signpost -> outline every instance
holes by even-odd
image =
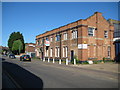
[[[61,64],[61,59],[59,59],[59,64]]]
[[[45,44],[46,46],[50,46],[50,41],[47,41],[46,39]]]
[[[55,62],[53,57],[53,64]]]
[[[68,58],[66,58],[66,65],[68,65]]]

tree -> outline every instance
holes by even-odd
[[[9,38],[8,41],[8,46],[9,48],[13,53],[12,48],[14,41],[18,40],[22,40],[21,41],[23,45],[23,49],[21,51],[23,54],[25,51],[25,47],[23,35],[19,32],[15,32],[11,33]]]
[[[12,47],[12,51],[16,54],[20,54],[21,50],[23,49],[23,45],[21,41],[22,40],[17,40],[15,41],[14,42]]]

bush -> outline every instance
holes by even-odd
[[[84,61],[82,62],[80,63],[82,64],[89,64],[88,61]]]
[[[114,60],[106,60],[103,62],[114,62]]]
[[[66,61],[64,60],[61,61],[64,63],[66,63]]]
[[[88,58],[88,60],[93,60],[94,61],[98,59],[96,58]]]
[[[103,60],[96,60],[98,61],[93,61],[93,64],[98,64],[103,62]]]
[[[98,61],[93,61],[93,64],[98,64]]]
[[[104,56],[103,61],[104,62],[113,62],[115,61],[110,58],[105,58]]]
[[[76,55],[74,57],[75,61],[76,59],[76,64],[79,64],[80,60],[79,61]],[[71,63],[74,64],[74,60],[71,60]]]
[[[32,59],[34,59],[41,60],[41,59],[37,57],[33,57]]]

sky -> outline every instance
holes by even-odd
[[[35,43],[35,40],[36,36],[50,30],[54,29],[72,22],[76,21],[80,19],[85,19],[94,14],[94,12],[101,12],[105,19],[113,19],[118,20],[118,2],[3,2],[2,5],[2,46],[7,46],[9,37],[12,32],[17,32],[19,31],[23,35],[25,43]]]

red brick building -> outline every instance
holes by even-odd
[[[113,38],[114,26],[108,23],[108,21],[101,15],[103,14],[99,12],[95,12],[94,14],[86,19],[81,19],[79,20],[60,27],[36,36],[36,56],[42,59],[45,58],[57,59],[61,59],[63,60],[67,58],[70,60],[71,60],[76,56],[80,61],[95,60],[93,59],[102,60],[104,56],[105,57],[107,58],[114,59],[114,51]]]
[[[31,57],[35,57],[35,45],[37,44],[33,43],[25,43],[25,53],[31,56]]]

